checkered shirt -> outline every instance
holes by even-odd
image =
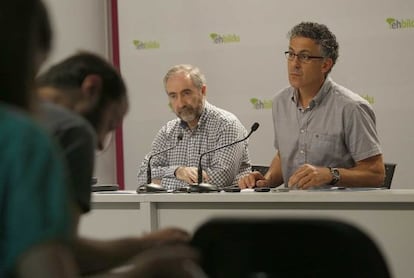
[[[199,160],[201,154],[209,150],[232,143],[243,138],[247,135],[247,131],[234,114],[216,107],[205,101],[204,108],[199,120],[198,125],[194,130],[190,130],[185,122],[183,122],[178,118],[170,121],[160,129],[152,144],[152,150],[144,159],[138,172],[138,186],[146,184],[147,178],[147,166],[148,160],[151,155],[177,145],[171,150],[156,156],[151,159],[151,173],[152,179],[161,179],[161,184],[168,190],[174,190],[189,185],[175,177],[174,173],[177,168],[181,166],[192,167],[198,167]],[[207,172],[209,179],[209,183],[222,187],[224,186],[237,185],[237,180],[243,175],[251,171],[247,140],[226,148],[207,154],[202,157],[202,169]],[[182,136],[182,140],[178,140],[179,135]]]

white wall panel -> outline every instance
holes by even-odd
[[[53,49],[49,58],[43,66],[42,70],[59,61],[79,51],[90,51],[107,58],[109,57],[108,44],[108,24],[107,1],[101,0],[72,0],[68,1],[56,0],[44,0],[49,12],[51,20],[53,32]],[[100,183],[116,183],[115,155],[115,148],[113,143],[108,150],[97,157],[95,173]]]
[[[288,47],[287,33],[292,26],[302,21],[315,21],[326,24],[336,35],[340,45],[340,57],[331,75],[335,81],[372,100],[377,117],[377,125],[386,161],[398,163],[393,183],[394,188],[410,188],[411,156],[414,152],[414,127],[410,110],[413,92],[411,85],[414,57],[414,0],[385,1],[366,0],[332,1],[325,0],[311,1],[296,1],[250,0],[236,1],[226,0],[194,1],[184,0],[123,0],[118,2],[119,10],[121,72],[127,81],[130,92],[131,108],[124,125],[125,174],[126,188],[135,190],[137,168],[148,151],[155,134],[165,122],[175,117],[168,107],[168,101],[162,86],[162,78],[168,68],[177,63],[190,63],[198,66],[207,76],[207,97],[210,102],[237,115],[248,129],[253,122],[258,121],[262,125],[251,138],[249,146],[252,162],[256,164],[269,164],[274,154],[271,109],[254,109],[249,99],[271,100],[276,92],[287,85],[286,63],[283,53]],[[215,44],[210,37],[211,33],[238,36],[239,42]],[[405,20],[413,25],[408,28],[392,29],[385,20],[390,17],[400,21]],[[133,40],[144,42],[138,49]]]

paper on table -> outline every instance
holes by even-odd
[[[254,192],[254,188],[244,188],[246,189],[241,189],[241,193],[243,193]]]
[[[119,190],[115,191],[104,191],[94,192],[94,194],[137,194],[136,191],[130,191],[122,190]]]

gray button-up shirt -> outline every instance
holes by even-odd
[[[315,166],[349,168],[354,167],[356,162],[382,153],[376,129],[375,116],[372,108],[367,101],[358,95],[327,78],[320,90],[311,102],[307,108],[302,108],[298,102],[298,92],[292,86],[283,90],[276,95],[273,102],[273,118],[275,138],[274,145],[280,155],[284,182],[287,183],[290,177],[301,165],[308,163]]]
[[[173,146],[177,145],[175,148],[165,153],[155,156],[151,160],[151,174],[153,179],[162,179],[161,183],[167,190],[174,190],[189,185],[174,176],[174,172],[179,166],[198,167],[199,159],[201,154],[209,150],[232,143],[243,138],[247,135],[247,131],[235,115],[227,111],[218,108],[205,101],[205,106],[196,128],[192,131],[178,118],[170,121],[160,129],[153,142],[151,152],[147,155],[142,163],[138,173],[138,185],[142,185],[146,183],[147,177],[146,173],[148,160],[150,155],[166,149]],[[202,159],[202,169],[207,172],[209,179],[209,183],[220,186],[237,185],[238,178],[251,171],[250,163],[246,141],[234,145],[205,155]],[[176,138],[182,135],[181,142]]]

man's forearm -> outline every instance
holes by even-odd
[[[16,272],[17,276],[22,278],[29,277],[78,277],[78,267],[75,262],[73,255],[66,246],[59,242],[52,242],[43,243],[33,247],[22,255],[17,265]]]
[[[352,187],[369,186],[375,187],[380,186],[383,184],[385,176],[385,172],[383,160],[382,155],[376,155],[378,156],[371,157],[361,161],[357,162],[355,167],[348,169],[339,169],[340,175],[339,185],[350,186]]]
[[[112,240],[98,240],[83,238],[80,237],[75,240],[74,249],[75,256],[82,274],[93,273],[117,267],[135,255],[150,247],[151,243],[134,237]]]

